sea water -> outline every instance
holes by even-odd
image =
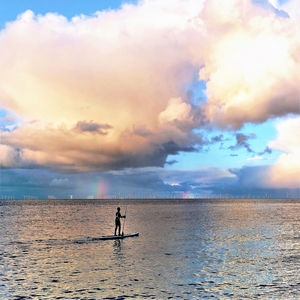
[[[110,201],[98,200],[38,200],[0,201],[0,299],[173,299],[234,298],[253,299],[258,298],[295,299],[300,297],[300,201],[239,199],[222,201],[218,200],[117,200]],[[127,216],[125,226],[125,233],[140,232],[140,236],[121,240],[100,241],[92,238],[113,234],[115,213],[117,206],[121,206],[121,214],[127,209]]]

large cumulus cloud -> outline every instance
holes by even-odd
[[[185,101],[184,87],[190,79],[195,67],[191,62],[190,58],[195,48],[186,42],[193,36],[198,36],[188,24],[190,18],[197,14],[201,5],[193,1],[182,11],[184,2],[159,4],[159,2],[146,2],[136,6],[128,5],[117,11],[98,13],[91,17],[76,17],[69,21],[62,16],[54,14],[35,16],[31,11],[27,11],[3,30],[0,36],[1,51],[0,56],[0,97],[2,106],[16,113],[24,121],[19,128],[11,132],[1,132],[1,143],[11,146],[13,152],[18,148],[23,162],[35,162],[40,165],[46,165],[61,169],[82,170],[98,169],[103,170],[127,167],[152,166],[163,166],[172,144],[171,153],[192,148],[196,143],[201,143],[200,139],[190,131],[198,121],[190,104]]]
[[[1,165],[16,167],[16,161],[11,158],[17,155],[19,165],[34,164],[50,166],[64,170],[105,170],[129,167],[163,166],[169,154],[175,154],[181,151],[193,151],[203,140],[192,132],[206,121],[224,128],[239,128],[246,122],[263,122],[271,117],[299,113],[299,52],[299,20],[295,17],[288,18],[277,9],[255,4],[251,1],[224,0],[220,10],[220,1],[214,0],[169,0],[163,1],[149,0],[140,2],[136,5],[125,5],[120,10],[100,12],[91,17],[81,16],[69,20],[58,14],[35,15],[30,11],[26,12],[0,32],[0,99],[2,107],[15,113],[21,121],[17,129],[1,133],[2,150],[7,158]],[[207,101],[196,106],[190,103],[185,88],[194,77],[195,72],[199,72],[199,79],[207,82]]]
[[[222,9],[218,9],[220,1],[208,1],[202,13],[202,17],[206,25],[207,33],[210,37],[204,66],[200,71],[199,75],[201,79],[207,80],[207,90],[208,102],[206,108],[206,115],[210,121],[215,122],[223,127],[239,128],[246,122],[261,123],[272,117],[281,116],[290,113],[299,114],[300,110],[299,102],[300,98],[300,48],[299,44],[300,38],[299,34],[300,24],[299,19],[284,16],[279,10],[270,9],[271,4],[266,5],[265,1],[258,1],[256,6],[250,1],[226,0],[222,2]]]

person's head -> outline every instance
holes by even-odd
[[[117,210],[120,211],[120,207],[118,207]]]

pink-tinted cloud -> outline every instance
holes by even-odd
[[[126,5],[121,10],[97,13],[92,17],[76,17],[69,21],[63,17],[55,14],[48,14],[44,16],[35,16],[31,11],[27,11],[14,22],[10,23],[0,34],[1,51],[0,56],[0,93],[1,103],[5,108],[13,111],[24,121],[19,128],[11,132],[2,132],[1,143],[19,149],[22,160],[63,169],[81,170],[118,168],[153,165],[163,166],[167,156],[170,143],[179,151],[193,146],[199,139],[189,131],[196,126],[190,104],[185,102],[184,86],[188,83],[194,71],[194,65],[190,62],[191,50],[185,39],[197,32],[189,24],[189,19],[195,17],[201,4],[192,1],[185,9],[181,0],[170,7],[168,2],[162,5],[154,1],[149,1],[136,6]],[[176,95],[176,105],[170,100]],[[150,134],[138,134],[141,130]],[[181,116],[181,107],[186,112]],[[153,24],[153,18],[158,19]]]
[[[207,47],[207,52],[204,59],[205,63],[199,74],[200,78],[208,81],[207,86],[207,92],[208,102],[205,109],[207,118],[223,127],[239,128],[246,122],[261,123],[272,117],[285,115],[289,113],[300,114],[299,98],[300,92],[300,39],[299,32],[300,24],[299,19],[289,18],[278,16],[275,11],[263,8],[262,6],[254,5],[249,1],[226,0],[222,2],[222,9],[218,9],[219,0],[208,1],[202,13],[202,17],[207,26],[207,33],[210,37]]]

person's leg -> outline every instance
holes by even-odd
[[[116,235],[117,229],[117,222],[115,222],[115,228],[114,235]]]
[[[119,237],[121,234],[120,232],[121,228],[121,223],[119,221],[118,225],[119,229]]]

